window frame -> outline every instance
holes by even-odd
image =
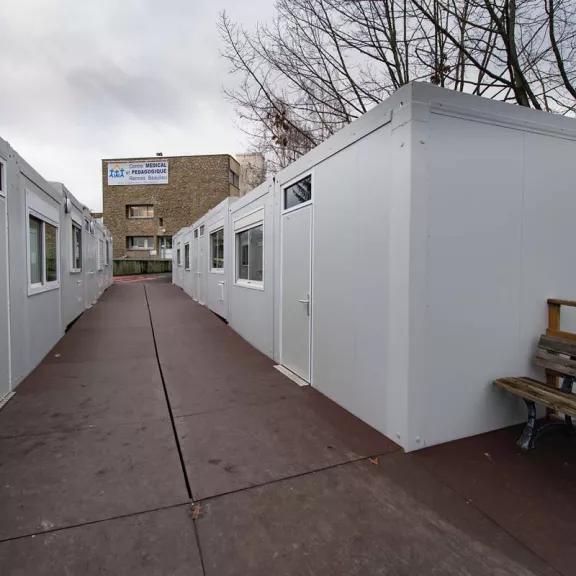
[[[312,172],[308,172],[288,181],[281,186],[281,199],[282,215],[309,205],[313,203],[314,195],[314,177]],[[310,199],[290,207],[291,208],[286,208],[286,193],[287,189],[308,178],[310,178]]]
[[[28,296],[34,295],[58,289],[60,288],[60,277],[61,273],[60,264],[60,227],[59,223],[30,207],[27,207],[26,214],[26,257],[28,288]],[[30,221],[31,217],[41,222],[40,228],[41,232],[42,256],[41,281],[33,283],[31,272],[31,253],[30,230]],[[56,266],[56,280],[47,281],[46,250],[46,224],[50,225],[55,228],[56,232],[55,244]]]
[[[7,192],[6,188],[7,188],[6,165],[6,161],[2,158],[0,158],[0,197],[7,197]]]
[[[210,272],[218,274],[224,274],[225,268],[225,252],[226,254],[225,239],[224,226],[219,226],[209,232],[209,246],[210,268]],[[222,236],[222,256],[221,260],[222,262],[221,267],[214,267],[214,254],[213,250],[212,237],[220,232]]]
[[[71,261],[70,272],[75,274],[81,272],[83,267],[83,226],[74,220],[71,220]],[[75,237],[74,232],[76,228],[80,233],[80,240],[79,251],[80,267],[75,266],[76,262],[75,255]]]
[[[260,220],[243,227],[234,230],[234,285],[245,288],[246,288],[264,291],[265,256],[264,246],[265,232],[265,227],[264,220]],[[239,236],[241,233],[249,231],[258,227],[262,227],[262,280],[252,280],[239,278],[239,261],[240,257],[239,252]],[[248,252],[248,268],[250,265],[250,252]]]
[[[104,268],[104,239],[100,238],[98,238],[97,260],[97,271],[102,271]]]
[[[184,268],[186,271],[190,271],[190,242],[186,242],[185,244],[184,242]]]
[[[147,220],[154,219],[155,209],[154,204],[130,204],[126,206],[126,219],[143,219]],[[131,208],[143,208],[152,209],[152,215],[142,216],[137,216],[131,215]],[[149,210],[146,211],[149,213]]]
[[[182,266],[181,251],[181,242],[177,242],[176,250],[176,254],[177,266],[180,267]]]

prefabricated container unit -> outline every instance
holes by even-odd
[[[61,256],[60,263],[61,276],[60,283],[61,308],[62,322],[65,329],[70,324],[85,310],[84,295],[86,276],[83,261],[82,248],[86,242],[84,226],[84,208],[63,184],[54,182],[52,184],[58,191],[62,200],[60,204],[60,252]]]
[[[192,238],[192,227],[187,227],[182,234],[181,245],[182,249],[181,254],[182,289],[191,297],[193,297],[194,282],[195,280],[192,268],[192,249],[193,245]]]
[[[546,329],[546,298],[575,298],[576,270],[571,265],[571,226],[576,207],[572,161],[576,154],[576,120],[426,85],[412,82],[230,207],[231,237],[225,247],[234,258],[229,285],[229,325],[260,350],[409,451],[513,424],[525,419],[523,402],[494,388],[493,378],[512,375],[539,375],[529,363],[537,337]]]
[[[172,240],[173,244],[172,257],[172,282],[179,287],[182,288],[182,239],[184,234],[185,228],[182,228],[174,234]]]
[[[72,222],[82,222],[90,215],[69,193],[63,186],[48,183],[4,141],[0,139],[0,293],[0,398],[10,393],[44,357],[62,336],[66,327],[83,309],[83,292],[72,279]],[[101,289],[109,281],[103,278]]]
[[[226,243],[226,251],[230,256],[230,264],[228,268],[228,298],[229,302],[228,319],[229,325],[256,348],[270,357],[275,357],[274,348],[274,277],[275,273],[274,250],[275,241],[274,232],[274,205],[273,180],[266,182],[234,202],[230,207],[230,233]]]
[[[204,273],[205,277],[205,302],[207,307],[224,319],[228,319],[228,280],[229,269],[233,260],[230,256],[231,252],[226,249],[226,243],[230,236],[230,208],[235,199],[230,197],[224,200],[206,214],[205,221],[206,252]]]
[[[206,214],[191,225],[188,239],[190,254],[190,272],[187,278],[188,282],[185,287],[185,291],[196,301],[201,305],[205,304],[207,268],[207,251],[208,245],[206,229]]]

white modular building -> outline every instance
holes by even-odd
[[[228,296],[229,268],[232,261],[231,251],[225,249],[225,243],[231,237],[230,220],[230,208],[235,199],[231,197],[224,200],[208,212],[205,219],[206,235],[205,253],[206,253],[204,274],[205,280],[204,285],[206,306],[227,321],[229,307]]]
[[[572,160],[576,154],[576,120],[422,84],[413,82],[229,207],[231,235],[224,247],[233,260],[227,285],[230,326],[264,353],[409,451],[510,425],[525,419],[523,403],[491,385],[496,377],[535,373],[529,361],[538,336],[546,329],[546,298],[575,298],[576,270],[571,265],[571,222],[576,211]]]
[[[92,245],[92,251],[107,245],[111,251],[111,239],[104,227],[94,221],[87,210],[79,204],[64,186],[47,182],[4,141],[0,141],[0,399],[10,393],[31,372],[62,336],[66,328],[86,307],[86,292],[90,292],[90,306],[111,282],[112,264],[102,251],[101,269],[92,279],[87,277],[85,271],[87,256],[84,250]],[[93,240],[90,236],[89,228],[94,230]]]

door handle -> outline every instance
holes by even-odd
[[[310,316],[310,296],[308,295],[307,299],[299,299],[298,302],[305,304],[306,304],[306,310],[307,316]]]

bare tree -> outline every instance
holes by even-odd
[[[234,23],[223,13],[220,20],[220,30],[224,43],[224,55],[230,63],[232,72],[240,78],[239,85],[226,93],[234,102],[257,147],[265,152],[276,167],[285,166],[379,102],[402,85],[414,80],[427,81],[446,87],[563,114],[572,113],[576,104],[576,0],[349,0],[276,0],[276,17],[270,24],[249,32]]]

